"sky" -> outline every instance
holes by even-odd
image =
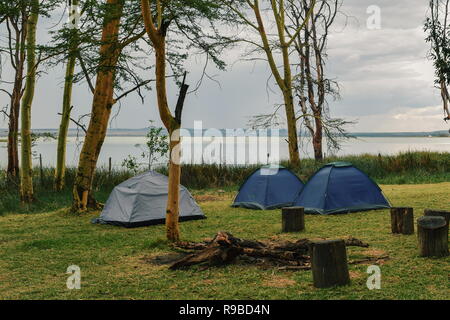
[[[427,58],[428,45],[424,41],[423,23],[427,12],[427,0],[344,0],[340,15],[330,35],[327,66],[326,71],[329,77],[338,81],[341,89],[341,100],[330,102],[331,116],[357,122],[346,129],[353,132],[388,132],[449,130],[449,125],[444,122],[439,93],[434,87],[434,73],[432,64]],[[282,100],[277,87],[270,82],[267,90],[268,78],[270,74],[268,66],[263,62],[250,62],[241,60],[245,48],[239,46],[223,53],[228,66],[225,72],[209,68],[208,72],[216,81],[205,79],[198,91],[187,97],[183,118],[183,127],[192,128],[195,121],[203,121],[203,128],[246,128],[253,115],[271,113]],[[58,128],[62,98],[64,74],[64,65],[46,72],[38,81],[32,112],[32,128]],[[161,125],[156,105],[156,97],[152,91],[146,92],[144,105],[136,95],[125,98],[119,106],[114,107],[113,114],[118,113],[110,123],[110,128],[145,128],[150,120],[154,120],[157,125]],[[74,88],[73,117],[90,112],[92,96],[84,84]],[[189,72],[188,81],[193,87],[200,78],[203,60],[199,57],[187,61],[186,68]],[[38,41],[44,42],[48,39],[47,28],[48,22],[44,21],[38,35]],[[175,103],[178,89],[170,84],[168,94],[171,102]],[[0,106],[8,104],[7,95],[1,94]],[[0,118],[0,127],[7,128],[7,122]],[[379,20],[375,19],[377,11],[379,10]]]

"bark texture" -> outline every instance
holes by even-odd
[[[58,133],[57,152],[57,162],[56,166],[54,187],[56,191],[62,190],[64,186],[64,182],[66,166],[66,145],[67,137],[70,121],[70,116],[72,108],[71,104],[72,98],[73,83],[78,46],[77,45],[77,33],[78,31],[75,25],[71,32],[69,51],[66,68],[64,89],[61,120]],[[79,2],[78,0],[72,0],[72,6],[78,6]]]
[[[8,178],[14,182],[18,182],[19,174],[19,150],[18,146],[19,128],[19,121],[20,107],[23,90],[23,82],[26,56],[25,45],[26,47],[27,23],[27,16],[24,9],[23,9],[19,18],[17,19],[10,19],[7,23],[11,23],[12,29],[9,34],[9,37],[14,39],[15,45],[10,52],[12,64],[15,74],[14,79],[13,90],[10,97],[10,106],[8,130],[8,134],[7,157],[8,157],[7,174]]]
[[[304,211],[304,207],[287,207],[282,209],[282,232],[297,232],[301,231],[305,229]]]
[[[84,211],[90,208],[97,208],[98,206],[92,193],[92,185],[99,154],[105,138],[112,107],[114,103],[113,98],[117,62],[122,48],[119,42],[119,36],[120,22],[123,15],[124,0],[107,0],[107,13],[103,27],[100,51],[100,63],[98,69],[95,87],[90,121],[81,152],[73,190],[73,211]]]
[[[345,242],[342,240],[327,240],[323,241],[312,242],[311,253],[313,281],[316,288],[329,288],[329,287],[346,285],[350,283],[350,279],[349,275]]]
[[[429,209],[425,209],[424,211],[424,215],[427,216],[441,216],[445,218],[447,227],[447,231],[449,229],[450,217],[450,211],[440,210]]]
[[[31,3],[30,15],[27,24],[27,36],[26,41],[27,47],[26,51],[27,59],[27,71],[25,92],[22,99],[21,114],[21,167],[20,191],[21,201],[25,203],[30,203],[34,201],[33,184],[32,152],[31,129],[31,111],[34,95],[36,79],[36,34],[39,15],[39,0],[32,0]]]
[[[417,220],[419,252],[420,256],[425,257],[444,257],[449,255],[448,240],[448,228],[444,217],[438,216],[423,216]]]
[[[395,207],[397,208],[391,208],[391,230],[394,234],[398,233],[408,235],[414,233],[414,221],[413,208]]]

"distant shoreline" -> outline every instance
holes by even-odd
[[[349,135],[356,138],[360,138],[369,137],[373,138],[380,137],[400,138],[409,137],[450,137],[450,133],[447,131],[441,130],[443,131],[421,132],[350,132]],[[224,136],[230,131],[235,133],[231,136],[254,136],[261,135],[270,137],[272,136],[271,129],[266,130],[264,135],[261,133],[257,134],[256,132],[249,129],[205,129],[201,132],[196,132],[194,129],[186,128],[182,130],[182,136],[192,136],[196,133],[197,136],[216,136],[218,131]],[[145,137],[148,130],[147,128],[142,128],[138,129],[109,129],[106,136],[113,137]],[[35,133],[49,133],[57,135],[58,129],[48,128],[50,129],[37,129],[31,130]],[[68,135],[70,137],[83,136],[82,132],[78,131],[75,129],[70,129]],[[7,137],[7,129],[0,129],[0,142],[6,142],[5,138]],[[281,137],[287,137],[287,129],[279,129],[274,135]],[[301,136],[308,137],[308,133],[302,133]]]

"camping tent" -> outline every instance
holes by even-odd
[[[305,208],[305,212],[310,213],[326,214],[343,213],[386,208],[390,207],[389,201],[384,197],[379,186],[364,173],[355,167],[351,163],[343,162],[336,162],[325,165],[312,176],[295,202],[294,206],[300,206]]]
[[[116,186],[111,193],[99,218],[92,221],[93,223],[97,223],[117,225],[127,227],[134,227],[165,223],[166,210],[168,194],[168,178],[164,175],[151,171],[134,177]],[[180,221],[199,219],[206,218],[189,192],[185,187],[180,186]]]
[[[289,170],[281,166],[268,165],[261,168],[252,173],[241,186],[232,206],[253,209],[258,209],[265,210],[278,208],[292,205],[292,204],[301,191],[304,185],[300,179],[293,173]]]

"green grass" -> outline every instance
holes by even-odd
[[[173,252],[165,241],[164,225],[133,229],[89,224],[90,219],[97,216],[98,212],[78,216],[70,214],[64,208],[44,213],[24,214],[10,213],[0,217],[0,299],[450,299],[448,276],[450,272],[450,258],[421,258],[417,256],[416,236],[391,235],[390,230],[390,218],[387,210],[331,216],[306,216],[306,232],[287,234],[280,234],[280,215],[278,211],[256,211],[229,208],[233,193],[229,192],[219,197],[216,193],[203,191],[197,194],[201,206],[209,219],[182,223],[181,230],[183,240],[199,241],[221,230],[229,231],[240,238],[259,239],[276,238],[293,240],[301,238],[337,238],[351,235],[368,242],[371,248],[348,248],[350,259],[372,254],[386,253],[391,257],[381,267],[382,277],[381,290],[368,290],[366,286],[367,274],[367,265],[350,265],[352,282],[349,286],[329,289],[313,289],[311,271],[281,271],[274,269],[262,269],[255,266],[233,265],[205,270],[195,268],[185,271],[169,271],[166,266],[153,265],[147,262],[147,258]],[[427,206],[450,210],[448,199],[449,183],[422,185],[382,185],[383,190],[395,206],[414,206],[416,219]],[[81,290],[66,290],[67,267],[73,264],[80,266],[82,279]]]

